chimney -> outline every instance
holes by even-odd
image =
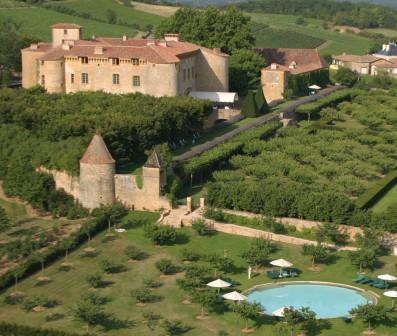
[[[278,69],[278,65],[276,63],[272,63],[270,67],[272,71],[273,70],[277,70]]]
[[[390,50],[390,44],[387,44],[386,47],[385,51],[386,50],[388,53]]]
[[[387,50],[387,45],[385,44],[382,45],[382,50]]]
[[[96,38],[96,35],[94,33],[91,38],[93,40],[97,39]]]
[[[127,35],[123,35],[122,39],[123,41],[127,41],[128,39]]]
[[[147,40],[147,46],[153,46],[157,45],[156,41],[154,40]]]
[[[168,33],[164,35],[164,40],[168,42],[179,42],[179,34]]]
[[[38,48],[38,44],[37,43],[33,43],[30,45],[30,49],[33,50],[37,50]]]
[[[63,43],[62,46],[62,50],[64,50],[68,51],[72,48],[71,47],[69,43]]]
[[[289,64],[289,68],[291,69],[295,69],[297,65],[298,64],[294,61],[293,61]]]
[[[168,44],[166,40],[161,40],[163,41],[159,41],[159,45],[163,47],[168,47]]]
[[[104,53],[104,47],[102,46],[96,46],[94,50],[94,54],[97,55],[103,55]]]

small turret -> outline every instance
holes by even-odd
[[[80,161],[80,201],[83,206],[89,209],[93,209],[101,206],[102,205],[112,205],[115,201],[115,184],[114,180],[115,168],[115,162],[107,148],[105,143],[99,134],[95,134],[83,156]]]
[[[144,189],[149,193],[153,194],[153,196],[157,196],[160,194],[161,190],[166,184],[166,172],[165,165],[163,161],[156,151],[153,151],[147,160],[143,167],[143,171]]]

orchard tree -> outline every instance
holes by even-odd
[[[193,293],[193,300],[199,304],[200,304],[201,308],[201,317],[204,317],[205,313],[205,309],[209,309],[216,303],[217,295],[217,294],[214,290],[206,288],[202,290],[198,290]]]
[[[321,244],[317,243],[316,245],[310,244],[306,244],[302,246],[302,251],[300,252],[304,255],[310,256],[312,259],[312,269],[316,268],[315,267],[315,263],[318,262],[324,262],[329,256],[329,251],[326,247]]]
[[[372,249],[359,248],[357,251],[351,251],[349,254],[350,259],[352,264],[357,266],[359,267],[359,271],[361,274],[363,269],[374,269],[379,260],[376,251]]]
[[[269,255],[274,252],[276,248],[275,244],[268,239],[262,238],[255,238],[251,243],[250,248],[241,254],[242,258],[247,262],[249,266],[256,267],[262,266],[267,264],[269,260]]]
[[[248,331],[248,324],[249,320],[254,320],[260,317],[263,312],[264,312],[264,308],[258,303],[252,303],[244,301],[237,304],[234,304],[236,303],[230,305],[230,309],[234,312],[241,316],[244,319],[245,323],[245,328],[244,330]]]
[[[291,336],[292,336],[294,331],[297,330],[307,333],[314,329],[317,323],[316,319],[316,315],[313,311],[306,307],[298,309],[294,309],[293,307],[289,307],[284,309],[284,320],[290,327]]]
[[[349,87],[353,86],[356,82],[358,78],[357,74],[355,72],[348,68],[344,67],[340,67],[337,71],[334,77],[334,78],[336,82]]]
[[[350,311],[350,314],[356,316],[365,322],[368,323],[368,329],[371,330],[372,325],[380,323],[386,321],[388,318],[387,314],[387,310],[383,305],[377,304],[363,304],[365,305],[360,305]]]

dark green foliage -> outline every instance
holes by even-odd
[[[326,87],[327,84],[329,84],[329,69],[322,69],[315,71],[301,74],[297,75],[289,76],[288,80],[288,84],[286,93],[285,98],[290,98],[303,96],[308,95],[310,91],[309,86],[315,84],[321,87]]]
[[[2,232],[10,228],[11,224],[10,220],[8,216],[3,207],[0,206],[0,232]]]
[[[115,11],[111,9],[108,9],[106,14],[107,20],[109,24],[116,24],[117,22],[117,15]]]
[[[249,90],[256,89],[259,83],[260,83],[261,69],[266,66],[265,60],[260,54],[256,52],[251,50],[242,49],[234,52],[231,56],[229,62],[229,73],[230,91],[237,92],[241,96],[245,96]]]
[[[298,330],[307,333],[311,332],[316,329],[317,321],[315,312],[306,307],[301,308],[297,309],[290,307],[284,310],[284,320],[289,326],[293,330]]]
[[[205,236],[213,234],[214,231],[210,226],[204,219],[197,219],[192,222],[192,228],[201,236]]]
[[[364,269],[374,269],[378,263],[378,257],[376,252],[372,249],[368,249],[360,248],[359,250],[350,252],[349,254],[351,261],[352,265],[358,266],[360,273]]]
[[[156,268],[163,274],[167,275],[175,273],[177,271],[177,267],[173,264],[172,260],[164,258],[159,260],[155,263]]]
[[[193,300],[201,306],[201,315],[204,315],[204,309],[211,309],[215,304],[218,296],[216,292],[213,289],[207,288],[206,289],[197,291],[194,292],[192,296],[193,296]]]
[[[154,244],[161,245],[172,245],[176,243],[178,237],[177,232],[175,228],[167,225],[159,225],[151,224],[145,226],[145,235],[151,239]]]
[[[33,310],[33,308],[39,306],[47,308],[52,308],[57,306],[61,304],[60,300],[51,299],[44,296],[38,296],[40,297],[26,298],[24,299],[22,304],[22,308],[25,312],[29,312]]]
[[[119,263],[105,259],[106,260],[102,260],[100,265],[103,272],[110,274],[118,273],[123,272],[126,270],[126,267],[123,265]]]
[[[44,329],[40,328],[8,323],[2,321],[0,324],[0,335],[5,336],[77,336],[80,334],[71,333],[50,329]]]
[[[328,258],[330,254],[328,249],[324,246],[321,244],[312,245],[310,244],[306,244],[302,246],[302,254],[304,255],[311,256],[312,258],[312,267],[314,267],[316,262],[325,262]]]
[[[361,195],[356,201],[357,207],[361,209],[365,208],[369,208],[375,204],[378,201],[396,184],[397,178],[397,171],[393,171],[388,174],[383,178],[377,181],[374,186]]]
[[[271,253],[275,251],[276,247],[274,243],[267,239],[261,238],[257,238],[252,241],[249,249],[242,253],[242,257],[249,265],[254,267],[267,265],[269,261],[268,259]]]
[[[250,90],[244,99],[241,111],[242,111],[242,114],[246,117],[254,117],[258,116],[258,108],[256,104],[256,101],[254,92],[251,91]]]
[[[217,274],[218,272],[225,273],[230,273],[234,265],[233,264],[233,260],[224,255],[220,255],[216,253],[213,253],[203,256],[203,259],[208,262],[211,267],[215,270],[216,276],[219,274]]]
[[[93,288],[101,288],[106,286],[107,284],[107,283],[103,278],[101,274],[95,274],[87,276],[86,280],[89,285]]]
[[[346,86],[349,87],[353,86],[356,82],[358,78],[358,75],[352,70],[348,68],[342,67],[340,68],[339,68],[334,76],[334,78],[336,82]]]
[[[270,109],[267,102],[265,97],[263,93],[262,85],[259,85],[255,94],[255,100],[256,106],[258,110],[258,114],[261,115],[265,114],[271,111],[270,110]]]
[[[238,6],[247,12],[260,12],[280,14],[299,15],[304,17],[320,19],[331,22],[337,25],[345,25],[354,26],[360,28],[375,28],[379,27],[388,28],[393,28],[397,27],[397,11],[389,8],[360,3],[356,4],[349,2],[343,2],[327,0],[285,0],[281,1],[277,0],[252,0],[248,2],[243,2]]]
[[[162,37],[166,32],[179,33],[182,39],[194,43],[210,48],[218,48],[227,53],[232,53],[237,50],[242,49],[251,49],[255,41],[250,28],[250,18],[234,7],[230,7],[225,10],[221,10],[216,8],[199,9],[189,8],[181,8],[172,16],[161,23],[156,30],[156,37]]]
[[[185,248],[181,250],[181,255],[182,261],[187,261],[192,262],[197,261],[201,258],[201,254],[193,250],[190,250]]]
[[[245,323],[245,328],[248,329],[248,320],[254,320],[259,318],[264,311],[264,308],[258,303],[251,303],[246,301],[242,301],[237,304],[230,304],[229,306],[232,311],[236,313],[244,319]]]
[[[131,291],[131,295],[134,300],[138,303],[151,303],[155,302],[159,300],[159,296],[152,294],[152,290],[146,287],[141,287],[143,288],[134,289],[136,290]]]
[[[144,259],[147,255],[146,253],[137,247],[133,245],[130,245],[126,247],[124,251],[125,255],[131,260],[140,260]]]
[[[193,292],[199,288],[205,287],[207,283],[213,279],[213,269],[209,266],[205,265],[193,264],[185,267],[185,274],[184,278],[177,280],[179,287],[185,291],[189,292]]]
[[[190,327],[182,323],[182,321],[178,320],[164,320],[161,324],[162,327],[165,333],[165,335],[170,336],[179,335],[183,334],[187,332],[191,329]]]

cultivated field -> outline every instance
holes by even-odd
[[[100,36],[121,37],[124,33],[130,36],[134,36],[137,34],[137,30],[123,26],[117,25],[113,25],[83,18],[69,15],[37,7],[28,7],[30,8],[4,9],[0,9],[0,17],[11,19],[20,25],[20,33],[45,41],[51,41],[51,31],[50,26],[59,22],[71,22],[84,26],[83,36],[87,38],[92,36],[94,34]]]
[[[307,40],[315,38],[324,41],[329,41],[330,43],[320,50],[324,54],[339,54],[343,52],[357,54],[366,54],[374,42],[369,39],[354,35],[334,32],[323,29],[323,24],[322,20],[306,19],[307,25],[298,25],[295,23],[297,18],[296,16],[272,14],[252,13],[249,14],[254,22],[267,25],[274,29],[280,29],[287,32],[292,32],[290,40],[292,40],[295,33],[302,34],[299,40],[305,46],[305,35]],[[256,35],[258,42],[258,46],[265,47],[261,42],[262,40],[269,41],[273,46],[277,46],[277,42],[284,46],[285,42],[283,41],[279,41],[277,35],[273,39],[271,36],[267,37],[261,37],[262,33],[260,29]],[[291,42],[294,43],[292,47],[295,46],[295,42]],[[283,34],[284,38],[287,33]],[[319,40],[319,46],[321,44]]]
[[[180,7],[175,6],[171,6],[155,5],[139,2],[131,1],[131,5],[136,9],[140,11],[149,13],[166,17],[172,16]]]
[[[107,11],[110,10],[115,11],[117,23],[121,21],[130,24],[135,24],[140,26],[143,31],[147,25],[157,26],[161,22],[162,18],[161,16],[153,14],[140,10],[137,8],[125,6],[114,0],[70,0],[68,1],[58,1],[51,3],[55,6],[60,6],[72,9],[81,14],[86,13],[90,14],[94,18],[107,21]]]
[[[396,205],[397,203],[397,185],[396,185],[379,200],[372,209],[374,212],[379,213],[383,212],[389,207],[392,205]]]
[[[38,296],[62,300],[57,307],[38,312],[26,312],[18,305],[7,305],[1,299],[0,308],[0,320],[83,333],[85,328],[83,324],[72,319],[70,309],[75,306],[81,295],[90,291],[85,278],[89,275],[100,273],[100,260],[108,259],[128,267],[124,272],[104,276],[109,285],[94,292],[111,300],[105,305],[105,310],[114,314],[119,319],[130,323],[109,325],[107,329],[96,328],[96,335],[115,335],[119,336],[140,335],[162,335],[161,327],[157,326],[152,331],[144,322],[143,313],[151,311],[165,319],[178,319],[191,328],[185,335],[191,336],[216,335],[223,329],[223,335],[239,335],[244,322],[233,313],[221,309],[211,312],[208,319],[203,321],[196,319],[202,309],[196,304],[182,304],[187,296],[176,284],[176,279],[181,278],[184,274],[161,276],[154,263],[161,258],[169,258],[182,267],[187,264],[181,261],[181,250],[186,248],[204,254],[216,253],[231,258],[234,265],[225,276],[241,283],[237,290],[244,290],[258,284],[270,282],[262,272],[248,281],[246,273],[247,264],[240,257],[241,253],[248,248],[251,239],[223,234],[201,237],[189,229],[182,229],[178,232],[184,236],[177,245],[159,247],[154,245],[144,235],[142,227],[128,228],[128,233],[120,234],[115,241],[105,241],[103,233],[91,241],[90,246],[97,248],[99,254],[91,258],[83,256],[85,246],[69,255],[69,262],[73,263],[73,268],[67,272],[59,270],[62,259],[45,269],[45,275],[51,278],[52,282],[39,286],[35,275],[21,282],[17,288],[28,297]],[[271,255],[271,259],[282,257],[294,262],[303,272],[299,279],[306,280],[333,281],[350,284],[356,275],[356,269],[350,265],[346,252],[338,252],[333,261],[326,265],[321,265],[318,272],[308,271],[311,264],[310,257],[302,256],[299,247],[288,245],[280,245],[277,251]],[[366,327],[359,321],[347,324],[340,319],[332,319],[328,327],[316,335],[326,336],[345,335],[358,336]],[[130,295],[131,290],[141,287],[146,278],[161,282],[160,288],[153,289],[153,293],[159,296],[159,301],[155,303],[147,303],[143,306],[137,306]],[[265,316],[255,325],[256,331],[252,335],[278,336],[274,329],[275,321]],[[128,262],[123,250],[130,243],[149,253],[147,258],[133,263]],[[385,265],[374,273],[368,271],[369,275],[389,272],[393,272],[392,257],[381,257]],[[136,212],[129,215],[129,219],[142,220],[149,218],[153,220],[158,216],[147,213]],[[395,325],[392,321],[389,326],[376,328],[379,335],[392,336]],[[58,320],[47,322],[46,316],[58,314]],[[380,301],[389,306],[390,301],[382,297]],[[372,288],[365,285],[360,286],[366,289]],[[2,297],[10,293],[10,288]],[[380,295],[380,290],[374,290]]]

